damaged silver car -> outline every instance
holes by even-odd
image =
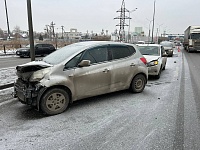
[[[22,103],[36,107],[38,110],[42,110],[45,114],[52,115],[59,114],[66,110],[69,104],[74,101],[89,97],[121,90],[128,89],[135,93],[139,93],[143,91],[147,82],[148,74],[148,70],[146,64],[146,59],[141,54],[135,45],[123,43],[102,41],[91,41],[87,42],[82,42],[69,45],[58,50],[45,57],[40,61],[33,61],[16,67],[18,79],[16,81],[14,87],[15,97],[19,99]]]

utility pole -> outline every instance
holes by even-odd
[[[50,25],[51,29],[52,29],[53,39],[55,39],[55,34],[54,29],[55,23],[53,23],[53,20]]]
[[[115,19],[119,19],[120,21],[121,22],[117,25],[115,26],[120,26],[119,35],[119,40],[123,42],[125,42],[125,32],[124,27],[127,26],[128,26],[125,22],[126,19],[130,19],[131,18],[124,15],[126,14],[124,13],[129,12],[125,7],[125,3],[124,0],[122,2],[121,9],[116,12],[120,12],[120,16],[113,18]]]
[[[7,5],[6,0],[5,1],[5,6],[6,16],[7,22],[8,34],[8,38],[10,41],[10,34],[9,23],[8,18]]]
[[[60,38],[64,39],[63,35],[64,27],[65,26],[61,26],[62,32],[62,37]]]
[[[135,10],[128,11],[129,13],[129,23],[128,36],[128,41],[130,44],[131,40],[130,27],[130,21],[132,18],[130,16],[131,13],[137,10],[137,8],[133,9]]]
[[[31,61],[35,61],[35,54],[34,43],[33,32],[32,17],[31,2],[31,0],[27,0],[27,6],[28,18],[29,32],[30,47],[30,49]]]
[[[49,27],[48,29],[49,25],[45,25],[46,28],[43,30],[46,30],[46,34],[47,34],[46,38],[50,37],[49,36]]]
[[[153,42],[153,36],[154,28],[155,16],[155,4],[156,0],[154,0],[154,8],[153,15],[153,19],[152,32],[152,38],[151,42]]]

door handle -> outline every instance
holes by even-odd
[[[109,69],[106,69],[102,72],[106,73],[109,72]]]
[[[136,65],[133,63],[129,66],[134,67]]]

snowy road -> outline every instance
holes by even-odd
[[[195,107],[194,99],[192,99],[192,91],[186,92],[191,86],[189,70],[183,54],[176,51],[174,57],[168,59],[166,70],[163,71],[159,80],[150,78],[144,91],[139,94],[132,94],[127,91],[123,91],[115,93],[108,94],[79,101],[72,104],[66,112],[55,116],[45,117],[40,113],[10,97],[13,89],[3,90],[4,94],[0,95],[2,100],[9,97],[9,100],[5,101],[0,104],[0,149],[5,150],[11,149],[16,150],[31,149],[38,150],[42,149],[61,150],[71,149],[74,150],[92,150],[96,149],[103,150],[147,150],[151,149],[160,150],[183,149],[200,149],[199,128],[197,114]]]

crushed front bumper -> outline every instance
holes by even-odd
[[[159,68],[157,64],[156,66],[154,66],[148,67],[148,75],[158,75],[159,71]]]
[[[25,104],[33,106],[38,106],[38,97],[39,99],[40,92],[43,87],[44,86],[42,86],[38,83],[32,83],[26,82],[20,79],[17,79],[14,85],[14,97],[19,99],[19,101]]]

